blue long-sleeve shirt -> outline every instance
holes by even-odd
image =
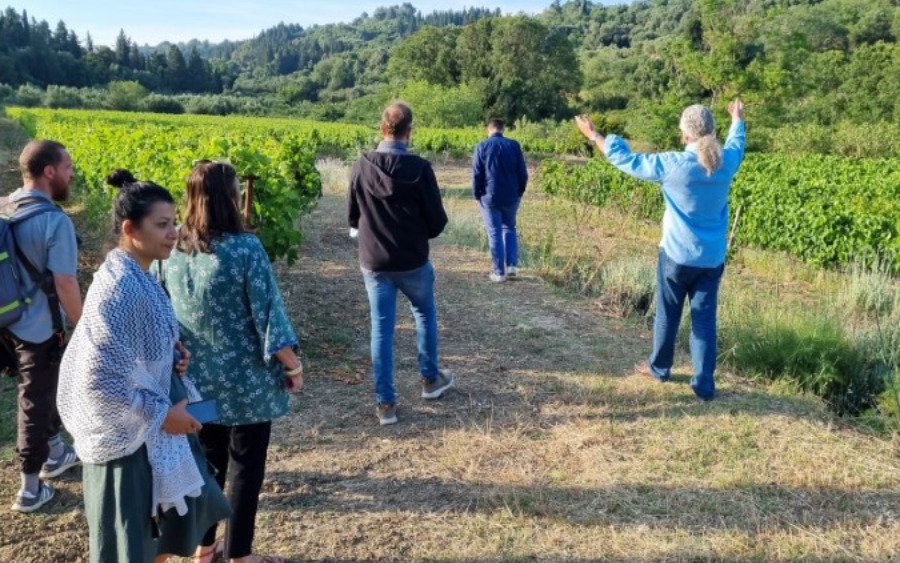
[[[673,261],[682,265],[708,268],[717,267],[725,261],[729,217],[728,198],[732,181],[743,159],[745,146],[745,126],[742,119],[732,122],[723,150],[722,166],[710,176],[699,162],[695,144],[688,144],[684,151],[653,154],[633,153],[626,142],[615,134],[606,137],[604,151],[610,163],[630,175],[640,179],[661,184],[665,205],[660,246]]]
[[[473,196],[485,206],[506,206],[514,203],[524,194],[528,181],[528,174],[525,158],[518,142],[504,137],[501,133],[496,133],[477,145],[473,157]]]

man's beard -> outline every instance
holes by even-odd
[[[50,186],[50,194],[53,201],[61,202],[67,200],[69,196],[70,188],[68,183],[64,183],[61,181],[54,181]]]

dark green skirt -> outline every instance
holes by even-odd
[[[230,517],[232,510],[210,471],[197,435],[191,433],[187,436],[193,456],[204,481],[200,497],[186,497],[188,512],[180,517],[174,509],[167,510],[159,519],[159,540],[153,537],[153,523],[150,517],[152,497],[152,474],[145,446],[128,456],[103,464],[84,464],[83,475],[85,510],[90,532],[90,561],[95,562],[152,562],[157,553],[187,556],[193,555],[207,530],[216,522]],[[170,397],[174,405],[186,396],[181,379],[173,375]]]
[[[152,499],[152,476],[145,445],[132,454],[103,464],[83,463],[83,488],[85,512],[89,527],[90,561],[94,563],[129,562],[151,562],[157,553],[157,542],[153,537],[153,528],[150,516]]]

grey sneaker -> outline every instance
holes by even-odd
[[[63,453],[57,458],[53,459],[49,459],[43,465],[38,477],[44,479],[49,479],[57,477],[69,469],[80,464],[80,460],[72,447],[66,444]]]
[[[506,275],[491,273],[489,277],[490,281],[493,283],[502,283],[506,281],[507,281],[507,279]]]
[[[17,495],[15,503],[11,506],[11,510],[26,513],[34,512],[51,500],[55,494],[55,489],[51,486],[40,481],[37,495],[20,489]]]
[[[517,267],[515,266],[508,266],[506,269],[506,273],[507,277],[511,278],[517,276]]]
[[[376,410],[376,414],[379,420],[379,425],[388,425],[397,423],[398,419],[396,413],[396,408],[394,404],[386,403],[377,404]]]
[[[437,378],[432,382],[423,379],[422,386],[422,397],[425,399],[436,399],[440,397],[449,389],[453,387],[454,383],[453,375],[448,372],[440,370]]]

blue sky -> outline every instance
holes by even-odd
[[[156,44],[164,40],[183,41],[194,38],[216,41],[245,39],[282,21],[304,25],[350,21],[364,12],[372,13],[379,6],[401,4],[403,0],[374,0],[330,1],[286,0],[251,1],[227,0],[75,0],[8,0],[3,4],[10,5],[18,11],[27,9],[30,17],[48,21],[53,28],[61,19],[83,39],[89,31],[96,45],[113,44],[120,28],[134,40],[141,44]],[[500,9],[505,13],[539,13],[549,6],[552,0],[490,0],[463,2],[432,0],[411,0],[412,4],[425,14],[435,10],[461,9],[468,6],[481,6]]]

